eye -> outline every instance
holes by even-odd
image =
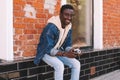
[[[74,15],[75,14],[64,13],[64,16],[69,17],[73,17]]]

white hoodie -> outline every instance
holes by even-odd
[[[55,16],[51,17],[48,21],[48,23],[52,23],[56,25],[60,32],[58,41],[54,47],[54,49],[59,49],[63,43],[69,31],[70,30],[72,25],[71,24],[71,23],[65,27],[65,29],[62,28],[60,18],[59,16]]]

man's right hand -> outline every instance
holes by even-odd
[[[74,52],[70,50],[69,52],[65,52],[63,56],[71,58],[74,58],[78,56],[74,53]]]

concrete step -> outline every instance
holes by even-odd
[[[120,70],[117,70],[103,75],[101,75],[101,76],[90,79],[91,80],[120,80]]]

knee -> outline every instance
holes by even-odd
[[[64,64],[62,63],[57,63],[54,67],[55,70],[58,71],[64,71]]]
[[[74,68],[79,69],[81,68],[81,63],[79,61],[75,61],[74,65],[73,66]]]

